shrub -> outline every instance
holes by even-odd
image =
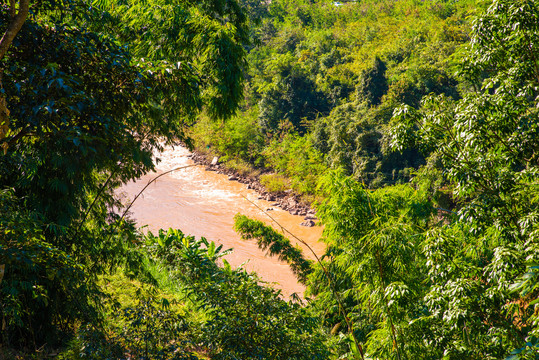
[[[324,337],[319,328],[319,320],[298,304],[281,300],[279,291],[260,285],[260,279],[253,273],[248,273],[242,268],[232,269],[227,261],[223,259],[223,267],[217,266],[217,260],[227,253],[222,251],[222,246],[217,246],[203,238],[197,240],[193,237],[186,237],[180,231],[170,229],[166,234],[163,230],[156,236],[150,233],[146,236],[148,249],[154,261],[162,261],[188,290],[191,296],[208,315],[208,319],[203,325],[199,341],[210,348],[212,359],[325,359],[330,353],[324,342]]]
[[[319,177],[328,169],[323,161],[322,156],[312,145],[308,137],[301,137],[296,134],[287,134],[281,141],[273,140],[264,151],[264,156],[267,162],[273,169],[289,178],[291,187],[296,191],[303,194],[314,194]]]

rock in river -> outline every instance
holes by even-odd
[[[307,220],[307,221],[301,223],[300,225],[302,226],[311,227],[315,226],[315,222],[311,220]]]

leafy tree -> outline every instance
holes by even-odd
[[[114,187],[144,174],[154,168],[153,152],[183,137],[184,121],[190,119],[205,105],[208,112],[216,116],[226,117],[233,113],[240,98],[246,36],[243,12],[236,2],[183,3],[180,7],[170,3],[162,10],[179,11],[201,21],[179,22],[161,45],[156,47],[151,32],[140,37],[140,6],[121,13],[99,11],[80,0],[64,4],[39,2],[31,5],[33,15],[24,25],[1,61],[5,99],[11,111],[9,133],[0,140],[8,148],[0,158],[0,189],[11,189],[19,206],[38,220],[29,224],[30,238],[12,235],[9,226],[2,226],[0,263],[6,265],[6,279],[0,285],[1,295],[10,297],[10,306],[2,308],[2,315],[10,324],[6,339],[21,336],[19,346],[40,346],[59,329],[67,333],[79,321],[97,321],[96,310],[99,305],[95,283],[96,276],[122,265],[134,272],[141,271],[141,256],[135,245],[140,241],[130,222],[116,214],[120,205],[114,197]],[[119,19],[135,27],[124,32],[112,32]],[[68,287],[72,287],[79,300],[66,307]],[[13,12],[0,13],[2,26],[8,26]],[[55,276],[55,272],[73,274],[71,278],[82,286]],[[180,31],[191,32],[188,41],[180,41]],[[2,212],[0,218],[9,223],[9,213]],[[173,57],[173,53],[185,53],[184,57]],[[118,41],[130,41],[131,47],[126,46]],[[33,293],[39,301],[28,301]],[[168,23],[159,23],[163,32]],[[180,64],[170,60],[187,60]],[[155,12],[156,17],[167,14]],[[20,251],[27,255],[16,256]]]
[[[393,144],[398,150],[411,143],[421,147],[438,165],[444,180],[460,205],[456,210],[460,223],[445,232],[434,234],[431,243],[443,244],[444,250],[438,248],[437,253],[451,260],[453,271],[447,274],[446,284],[436,288],[428,296],[432,311],[444,311],[443,320],[451,319],[438,335],[438,339],[448,342],[446,352],[457,358],[483,358],[487,355],[497,357],[507,356],[512,347],[520,347],[513,352],[513,358],[533,358],[537,352],[537,323],[532,306],[537,296],[536,274],[537,242],[535,231],[537,205],[535,193],[537,178],[536,158],[537,140],[537,103],[535,87],[537,83],[536,50],[534,46],[537,29],[536,19],[539,13],[536,4],[527,1],[511,2],[502,0],[493,2],[484,15],[475,21],[471,44],[462,74],[472,82],[480,81],[481,87],[455,102],[442,96],[426,98],[419,112],[405,106],[395,114],[397,119],[393,133]],[[469,243],[475,244],[474,249],[465,254],[454,256],[455,246]],[[455,321],[468,329],[464,334],[456,334]],[[451,297],[463,299],[458,305]],[[459,231],[458,240],[453,240],[455,231]],[[481,81],[481,74],[487,74],[487,78]]]
[[[31,212],[39,221],[36,226],[38,243],[32,246],[31,238],[11,237],[9,226],[1,228],[6,242],[2,248],[2,259],[17,249],[29,248],[30,257],[10,257],[6,264],[6,281],[1,284],[2,289],[10,288],[13,301],[21,303],[20,314],[26,314],[24,323],[14,323],[7,336],[21,335],[19,345],[41,346],[47,336],[54,338],[55,328],[67,332],[76,320],[95,320],[95,298],[99,294],[91,278],[100,272],[127,259],[130,239],[121,227],[111,226],[110,208],[115,204],[112,195],[112,186],[120,181],[138,176],[151,167],[151,151],[147,147],[158,138],[143,139],[143,120],[127,114],[140,105],[145,97],[140,74],[129,64],[129,55],[111,42],[75,27],[50,27],[33,19],[25,24],[4,61],[4,84],[7,102],[13,106],[10,116],[10,137],[3,139],[11,145],[0,159],[2,166],[0,181],[2,189],[12,188],[21,208]],[[27,274],[32,274],[33,289],[39,289],[47,301],[28,302]],[[54,262],[58,274],[73,272],[72,275],[56,276],[47,263],[50,256],[58,257]],[[69,286],[79,299],[71,305],[64,304],[70,298]],[[81,284],[76,286],[66,282],[69,276]],[[9,217],[8,213],[2,212],[2,218]]]
[[[328,105],[327,101],[317,89],[313,81],[302,71],[296,66],[290,64],[288,68],[283,69],[278,76],[279,80],[278,84],[263,95],[259,105],[260,114],[259,119],[262,130],[267,133],[276,132],[283,120],[289,120],[295,130],[301,133],[305,132],[305,125],[302,121],[315,119],[318,115],[326,113],[328,109]]]
[[[317,214],[325,226],[324,239],[328,244],[327,261],[340,295],[347,303],[346,311],[358,332],[356,336],[364,341],[366,355],[376,358],[406,359],[418,349],[409,349],[411,332],[409,324],[417,315],[421,307],[419,303],[423,290],[421,285],[424,275],[420,272],[424,261],[419,251],[422,237],[422,228],[428,225],[433,209],[430,203],[423,195],[406,186],[383,189],[370,193],[354,180],[336,173],[330,173],[323,179],[322,190],[331,195],[319,205]],[[334,309],[335,300],[323,270],[315,265],[315,271],[309,283],[309,290],[318,297],[316,306],[322,309]]]
[[[150,3],[136,0],[124,2],[109,0],[103,0],[97,2],[103,9],[111,13],[112,19],[106,26],[110,28],[109,32],[116,35],[122,43],[129,44],[136,63],[154,73],[167,74],[157,88],[159,104],[166,109],[165,115],[173,121],[183,118],[191,118],[196,114],[194,110],[204,105],[210,117],[227,118],[235,112],[243,95],[243,87],[242,82],[246,66],[244,46],[249,44],[249,35],[246,14],[238,1],[207,0],[203,1],[179,0],[154,0]]]
[[[272,140],[263,153],[267,163],[276,171],[287,176],[290,180],[291,188],[301,194],[314,194],[319,176],[325,172],[327,168],[323,162],[321,153],[314,149],[308,137],[302,137],[292,133],[284,135],[283,139],[276,139]]]
[[[3,36],[0,40],[0,61],[2,61],[5,56],[15,37],[21,29],[29,13],[30,0],[23,0],[19,1],[14,1],[10,2],[9,6],[2,4],[3,11],[8,10],[8,21],[2,23],[7,25],[2,27]],[[4,140],[9,130],[9,110],[7,107],[6,101],[3,91],[0,95],[0,140]],[[2,84],[3,68],[0,68],[0,90],[2,90]],[[2,148],[5,150],[7,146],[6,144],[2,144]]]
[[[380,58],[376,57],[373,65],[370,69],[363,71],[359,85],[357,87],[357,92],[356,97],[361,100],[365,101],[370,105],[379,105],[382,97],[387,92],[388,88],[386,73],[387,68],[384,62]]]
[[[200,116],[193,128],[191,128],[190,135],[199,147],[203,147],[221,156],[220,161],[225,162],[229,160],[235,160],[248,161],[255,165],[261,165],[264,161],[261,152],[264,147],[264,140],[262,132],[259,128],[256,113],[243,113],[242,116],[236,116],[224,121],[216,121],[206,116]]]

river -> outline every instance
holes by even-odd
[[[245,185],[235,181],[229,181],[227,176],[211,171],[206,171],[203,166],[194,166],[164,175],[148,187],[131,207],[132,217],[140,227],[146,225],[154,234],[159,229],[176,228],[189,235],[202,236],[219,244],[223,244],[224,249],[232,248],[233,252],[225,258],[234,267],[242,265],[249,271],[256,271],[261,278],[272,286],[281,290],[284,297],[288,299],[292,292],[302,296],[305,289],[303,285],[299,284],[287,264],[259,249],[254,240],[244,241],[233,229],[233,216],[238,213],[261,220],[277,229],[281,229],[260,209],[274,209],[267,212],[282,226],[310,245],[319,256],[323,254],[325,245],[317,240],[321,237],[322,228],[318,226],[309,228],[300,225],[304,217],[292,215],[276,207],[264,200],[258,199],[259,195]],[[178,146],[174,148],[168,146],[158,157],[161,161],[156,168],[156,172],[148,174],[133,182],[127,184],[119,190],[125,204],[133,199],[150,180],[167,171],[179,167],[193,164],[188,149]],[[301,244],[297,244],[304,250],[306,257],[313,259],[312,253]]]

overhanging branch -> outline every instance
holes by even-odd
[[[10,20],[8,27],[3,36],[0,40],[0,60],[2,60],[7,52],[13,40],[22,27],[26,19],[29,12],[29,4],[30,0],[19,0],[19,6],[18,11],[15,16],[15,1],[10,1],[10,14],[13,15]]]

